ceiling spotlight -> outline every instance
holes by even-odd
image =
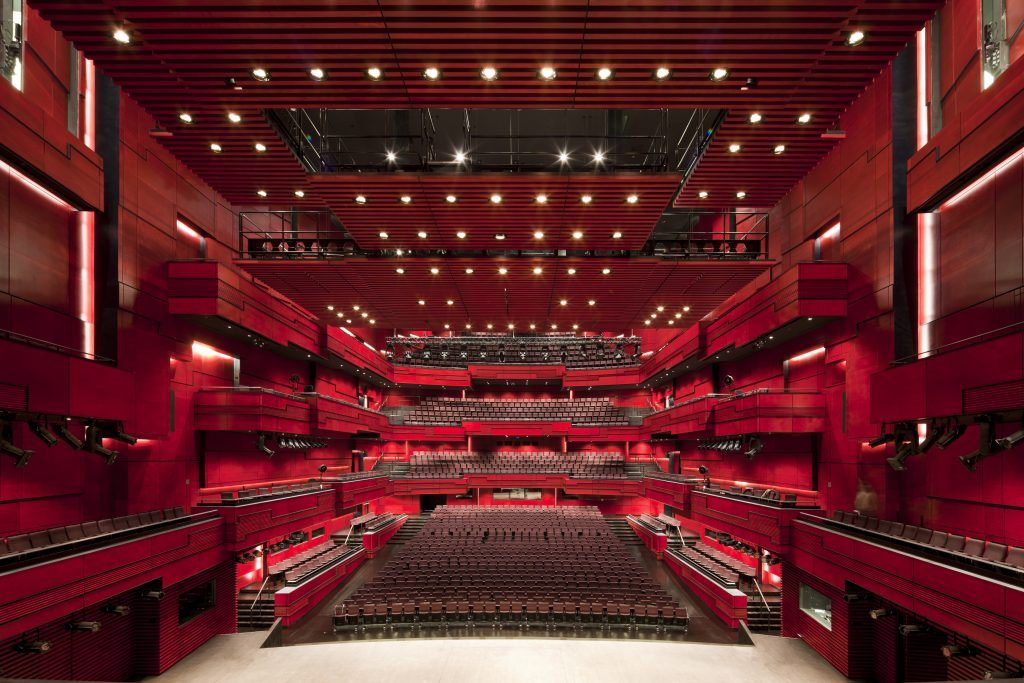
[[[131,42],[131,38],[128,32],[123,28],[117,28],[113,33],[113,37],[115,41],[121,44],[128,44]]]
[[[322,81],[326,76],[325,72],[322,68],[314,67],[309,70],[310,77],[317,81]]]
[[[709,192],[705,190],[703,190],[698,192],[698,197],[701,199],[705,199],[709,197]]]
[[[474,270],[473,268],[466,268],[465,271],[466,274],[469,275],[473,274]]]
[[[493,324],[489,323],[486,324],[487,329],[493,329]]]
[[[529,326],[530,329],[532,330],[536,329],[536,325],[534,323],[530,323]]]
[[[851,32],[847,38],[847,44],[851,46],[855,46],[861,44],[866,37],[864,31],[856,30]]]
[[[216,143],[210,143],[210,148],[214,153],[218,153],[222,152],[222,148],[220,144]]]
[[[717,82],[725,80],[729,75],[729,70],[723,67],[718,67],[713,70],[710,74],[710,79]]]
[[[546,80],[551,80],[556,79],[557,73],[554,67],[550,66],[543,66],[539,71],[539,75],[541,79]]]
[[[514,325],[513,323],[509,323],[507,328],[511,330],[514,329]]]
[[[441,74],[439,68],[431,66],[424,69],[422,74],[425,79],[433,81],[439,79]]]
[[[425,300],[420,299],[419,301],[418,299],[418,305],[424,306],[426,304]]]
[[[491,66],[485,66],[481,71],[481,76],[484,80],[489,81],[493,81],[498,79],[498,73],[497,69]]]
[[[227,115],[228,120],[232,123],[237,124],[241,122],[241,117],[238,113],[234,112],[228,112]]]
[[[786,148],[784,144],[777,144],[773,149],[773,153],[777,155],[784,153]]]
[[[506,267],[499,267],[498,272],[500,275],[504,275],[508,272]]]
[[[380,239],[384,239],[384,240],[388,239],[389,236],[387,232],[383,231],[382,230],[379,234]]]
[[[668,79],[671,75],[671,70],[667,67],[662,66],[656,69],[654,73],[654,79],[661,81]]]
[[[613,72],[611,68],[603,67],[598,69],[596,73],[596,77],[600,80],[608,80],[612,78]]]
[[[540,275],[543,273],[543,269],[540,267],[534,267],[532,272],[536,275]]]
[[[386,159],[389,163],[393,163],[397,161],[397,154],[391,150],[386,153]]]
[[[465,162],[467,157],[464,152],[460,151],[456,151],[453,160],[455,164],[460,164]]]
[[[183,112],[178,115],[179,120],[186,124],[190,124],[193,123],[193,118],[190,113]]]
[[[690,311],[690,307],[688,306],[683,306],[683,312],[688,312]]]
[[[622,232],[620,231],[616,231],[612,233],[612,239],[621,239],[622,237]]]
[[[592,306],[596,305],[596,300],[590,299],[592,300],[588,300],[588,305]]]
[[[544,234],[543,232],[538,230],[533,233],[534,238],[539,240],[544,238]]]
[[[583,232],[577,230],[572,233],[573,240],[574,239],[579,240],[583,238],[584,236]]]
[[[608,275],[611,273],[611,269],[609,268],[603,268],[601,272],[602,272],[603,275]]]
[[[663,312],[664,310],[664,306],[657,306],[657,309],[655,309],[659,312]]]
[[[258,81],[265,82],[270,80],[270,75],[268,71],[263,68],[258,67],[251,70],[251,74],[254,79]]]
[[[593,199],[591,195],[582,195],[580,198],[580,202],[588,206],[591,202],[592,204]]]
[[[366,312],[362,312],[361,315],[361,317],[366,318],[368,318],[368,313]]]
[[[399,267],[400,268],[396,268],[396,273],[401,275],[402,274],[406,273],[405,272],[403,268]]]
[[[410,204],[412,201],[412,197],[408,195],[404,195],[400,196],[399,201],[403,204]]]
[[[738,143],[731,143],[728,147],[728,151],[731,153],[738,153],[741,149],[741,145]]]
[[[366,70],[366,74],[368,78],[374,81],[380,81],[383,77],[383,73],[381,69],[374,66],[370,67]]]
[[[537,203],[542,204],[546,204],[548,200],[548,196],[544,194],[540,194],[535,197],[536,204]]]
[[[561,151],[558,156],[560,163],[565,164],[569,163],[571,161],[571,157],[567,151]]]
[[[264,152],[268,149],[267,148],[263,143],[259,142],[255,143],[254,147],[257,152]]]
[[[304,191],[300,189],[301,190],[295,190],[294,195],[299,198],[303,198],[305,195]]]
[[[650,316],[651,319],[656,319],[657,317],[657,313],[652,313]]]
[[[444,200],[450,204],[454,204],[455,202],[459,201],[458,197],[452,194],[451,194],[444,198]]]
[[[603,163],[605,159],[605,155],[603,151],[599,150],[592,155],[593,162],[597,164]]]
[[[446,302],[446,304],[450,306],[453,305],[454,305],[454,300],[450,299],[449,298]]]
[[[801,113],[797,119],[797,123],[802,124],[806,124],[810,122],[811,118],[811,113]]]
[[[467,233],[463,231],[458,231],[455,236],[459,239],[465,239],[467,235]]]
[[[566,299],[561,299],[558,303],[562,306],[567,306],[568,302]]]
[[[573,330],[577,330],[579,329],[579,325],[577,324],[573,324],[572,327]]]
[[[418,231],[417,236],[421,239],[425,239],[428,237],[428,233],[424,231]]]
[[[758,124],[762,119],[762,114],[755,112],[750,114],[749,119],[749,123],[754,124]]]
[[[552,323],[550,327],[551,327],[552,330],[557,330],[557,324]]]
[[[361,307],[358,305],[353,305],[353,310],[358,311],[359,311]]]
[[[491,203],[495,204],[499,204],[503,201],[501,195],[497,194],[491,194],[490,199]]]
[[[371,324],[375,324],[375,319],[369,319],[368,323],[369,322]]]
[[[498,233],[496,234],[495,235],[495,239],[500,241],[506,239],[506,235],[503,233]]]
[[[682,313],[677,313],[679,312],[675,313],[675,317],[676,319],[680,319],[682,317]]]
[[[439,268],[435,267],[431,267],[433,268],[430,268],[430,273],[433,275],[438,275],[439,273]]]
[[[630,195],[626,197],[626,202],[629,204],[636,204],[638,201],[638,196],[634,194]]]
[[[736,198],[741,199],[745,198],[746,196],[746,192],[741,190],[736,193]]]
[[[368,200],[367,200],[366,196],[362,195],[356,195],[353,199],[354,202],[358,204],[366,204]]]
[[[575,268],[570,268],[567,270],[567,274],[570,275],[575,275],[577,271],[576,270]]]
[[[260,189],[255,193],[262,198],[267,198],[268,194],[265,190],[261,189]]]

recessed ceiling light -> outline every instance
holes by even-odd
[[[723,67],[717,67],[711,71],[710,76],[711,80],[716,81],[722,81],[729,77],[729,70]]]
[[[436,67],[431,66],[424,69],[422,73],[423,77],[428,80],[436,80],[440,78],[441,74],[440,70]]]
[[[741,190],[736,193],[736,198],[741,199],[745,198],[746,194],[746,192]]]
[[[493,81],[498,79],[498,73],[497,69],[492,66],[487,66],[481,69],[481,76],[484,80],[489,81]]]
[[[347,318],[345,322],[348,324],[352,324],[352,320]]]
[[[557,324],[552,323],[550,327],[551,327],[552,330],[557,330]]]
[[[339,311],[339,312],[336,313],[337,317],[341,318],[344,317],[344,313]]]
[[[675,318],[678,319],[682,317],[682,313],[678,313],[678,311],[675,315]]]
[[[500,241],[506,239],[506,235],[503,233],[496,233],[495,235],[495,239]]]
[[[543,66],[539,71],[539,75],[541,79],[546,80],[551,80],[556,79],[557,73],[554,67],[550,66]]]
[[[329,305],[326,307],[328,311],[334,311],[334,307],[333,305]]]
[[[465,329],[471,329],[472,327],[473,326],[469,323],[468,322],[465,326]]]
[[[317,67],[314,67],[309,70],[310,77],[317,81],[323,80],[326,76],[326,72],[321,68]]]
[[[669,325],[673,325],[675,321],[671,319],[669,319],[668,322]]]
[[[222,149],[221,145],[217,143],[211,143],[210,146],[211,151],[215,153],[219,153],[223,150]]]
[[[581,231],[577,230],[572,233],[572,238],[576,240],[580,240],[584,237],[584,233]]]
[[[250,73],[254,79],[263,82],[270,81],[270,76],[269,72],[265,68],[257,67],[252,69]]]
[[[682,310],[684,311],[682,312],[688,312],[690,311],[690,307],[688,306],[684,306]]]
[[[592,155],[593,162],[597,164],[601,164],[605,159],[605,155],[603,151],[599,150]]]
[[[560,163],[565,164],[569,163],[571,160],[569,153],[565,151],[561,151],[558,156]]]
[[[361,315],[361,317],[366,318],[368,318],[368,313],[366,312],[362,312]]]
[[[603,275],[608,275],[611,273],[611,269],[609,268],[603,268],[601,272],[602,272]]]
[[[257,195],[263,198],[267,197],[268,192],[264,191],[266,190],[261,189],[257,190]]]
[[[505,275],[508,272],[506,267],[499,267],[497,272],[501,275]]]
[[[368,200],[366,196],[362,195],[356,195],[353,200],[355,203],[360,204],[366,204]]]
[[[463,231],[458,231],[455,236],[459,239],[465,239],[467,235],[467,233]]]
[[[558,303],[562,306],[567,306],[568,302],[566,299],[561,299]]]
[[[588,300],[588,305],[592,306],[596,305],[596,300],[590,299],[592,300]]]
[[[369,319],[369,324],[375,324],[375,319]]]
[[[490,202],[494,204],[500,204],[502,201],[502,196],[499,194],[492,194],[490,197]]]
[[[489,323],[487,323],[486,328],[489,329],[493,329],[493,324]]]
[[[386,154],[386,160],[390,163],[394,163],[397,159],[397,155],[395,152],[391,151],[387,151]]]
[[[388,239],[389,236],[387,232],[383,231],[379,232],[379,237],[382,239]]]
[[[474,269],[472,268],[466,268],[464,272],[468,275],[470,275],[474,273]]]
[[[540,204],[546,204],[548,200],[548,198],[546,194],[539,194],[535,197],[535,201]]]
[[[644,322],[646,325],[650,325],[651,324],[651,320],[647,319],[649,320],[644,320]]]
[[[672,75],[672,70],[665,66],[660,66],[654,70],[654,76],[655,80],[663,81],[667,79]]]
[[[258,142],[254,144],[254,147],[257,152],[264,152],[268,149],[267,148],[263,143]]]
[[[544,234],[543,232],[538,230],[533,233],[533,237],[536,239],[542,239],[544,238]]]
[[[452,329],[452,326],[447,323],[444,324],[444,329],[448,330]]]
[[[574,323],[572,326],[573,331],[574,330],[578,330],[579,326],[579,325]]]
[[[179,120],[186,124],[190,124],[193,123],[193,118],[191,114],[186,112],[181,112],[178,116]]]
[[[511,330],[514,329],[514,325],[513,323],[509,323],[507,327]]]
[[[359,311],[361,307],[358,305],[354,305],[352,310]]]
[[[853,46],[858,45],[863,42],[866,37],[864,31],[856,30],[850,33],[846,41],[848,45]]]
[[[403,268],[396,268],[396,273],[401,275],[402,274],[406,273],[405,272]]]
[[[383,77],[383,72],[379,67],[371,66],[366,70],[366,74],[369,79],[376,81],[380,81]]]
[[[784,144],[777,144],[773,149],[773,153],[777,155],[784,153],[786,148]]]
[[[810,122],[811,118],[811,113],[801,113],[797,119],[797,123],[802,124],[806,124]]]
[[[608,80],[612,78],[613,72],[611,68],[607,67],[602,67],[597,70],[596,75],[599,80]]]
[[[112,34],[115,41],[122,44],[128,44],[131,42],[131,38],[128,32],[123,28],[118,28]]]
[[[453,305],[454,305],[454,300],[450,299],[449,298],[446,302],[446,304],[450,306]]]
[[[656,319],[657,317],[657,313],[652,313],[650,316],[651,319]]]
[[[434,275],[438,275],[439,273],[439,268],[435,267],[431,267],[430,269],[430,273]]]
[[[299,189],[294,191],[294,195],[299,198],[304,198],[305,194],[303,190]]]
[[[567,270],[567,274],[570,275],[575,275],[577,271],[576,270],[575,268],[570,268]]]
[[[762,120],[762,116],[759,112],[755,112],[750,114],[749,119],[749,123],[754,124],[758,123]]]
[[[421,299],[419,301],[418,299],[418,304],[422,306],[426,305],[426,304],[425,300]]]
[[[738,153],[742,148],[739,143],[731,143],[728,147],[728,151],[731,153]]]
[[[533,330],[536,329],[536,325],[534,323],[530,323],[529,325],[529,329]]]
[[[586,204],[584,205],[592,203],[593,199],[591,195],[582,195],[580,198],[581,203]]]
[[[428,233],[424,231],[418,231],[417,236],[421,239],[425,239],[428,237]]]
[[[630,195],[626,197],[626,202],[629,204],[636,204],[638,201],[638,196],[634,194]]]
[[[399,199],[399,201],[403,204],[410,204],[412,201],[412,197],[408,195],[402,195]]]
[[[659,312],[663,312],[664,310],[664,306],[657,306],[657,311]]]
[[[709,192],[705,190],[703,190],[698,192],[698,197],[701,199],[705,199],[709,197]]]
[[[532,272],[536,275],[540,275],[544,272],[543,271],[542,267],[534,267]]]
[[[241,122],[241,117],[238,113],[234,112],[228,112],[227,117],[230,122],[236,124]]]
[[[616,231],[612,233],[612,238],[615,239],[621,239],[622,235],[621,231]]]

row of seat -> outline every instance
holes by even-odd
[[[289,584],[298,583],[315,574],[326,567],[339,563],[344,559],[359,551],[361,549],[340,544],[331,547],[325,551],[298,564],[284,573],[285,582]]]
[[[886,520],[853,512],[835,510],[832,517],[833,521],[895,537],[936,548],[1002,565],[1024,568],[1024,548],[1011,546],[984,540]]]
[[[607,399],[564,399],[519,401],[501,400],[459,399],[443,400],[428,398],[404,414],[403,420],[405,424],[446,425],[457,425],[467,421],[567,421],[577,424],[629,425],[629,416]]]
[[[305,483],[299,483],[275,485],[250,489],[245,488],[229,491],[222,491],[219,495],[219,501],[203,500],[204,503],[229,503],[250,502],[300,493],[305,493],[320,490],[320,484],[315,480]]]
[[[506,475],[529,474],[562,474],[577,478],[623,478],[628,477],[623,456],[617,453],[571,452],[508,452],[490,453],[458,451],[450,452],[443,451],[431,452],[416,451],[410,456],[408,472],[403,475],[412,478],[460,478],[466,475],[479,474],[501,474]]]
[[[87,538],[97,537],[117,531],[139,527],[187,516],[183,506],[161,510],[156,510],[108,519],[64,526],[9,537],[5,540],[0,539],[0,556],[16,553],[26,552],[34,549],[47,548]]]
[[[399,337],[388,337],[385,343],[386,356],[395,363],[436,367],[466,367],[471,364],[506,363],[535,365],[556,364],[574,368],[609,367],[635,365],[640,362],[641,340],[637,337],[607,339],[603,338],[566,337],[552,338],[543,336],[529,337],[496,336],[490,337]]]

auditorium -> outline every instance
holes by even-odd
[[[1024,0],[275,0],[0,0],[0,680],[252,683],[256,681],[745,681],[789,683],[1024,680]]]

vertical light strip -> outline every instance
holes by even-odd
[[[89,59],[84,59],[85,79],[85,109],[83,139],[84,144],[90,149],[96,150],[96,108],[95,85],[95,67],[93,61]]]
[[[89,356],[95,355],[95,283],[94,250],[95,213],[83,211],[77,213],[78,229],[79,283],[79,318],[82,323],[82,351]]]
[[[918,214],[918,355],[928,355],[932,349],[932,337],[929,325],[937,316],[937,233],[939,214],[933,213]]]
[[[927,144],[929,137],[928,90],[928,58],[926,26],[917,33],[916,41],[917,63],[917,149],[921,149]]]

